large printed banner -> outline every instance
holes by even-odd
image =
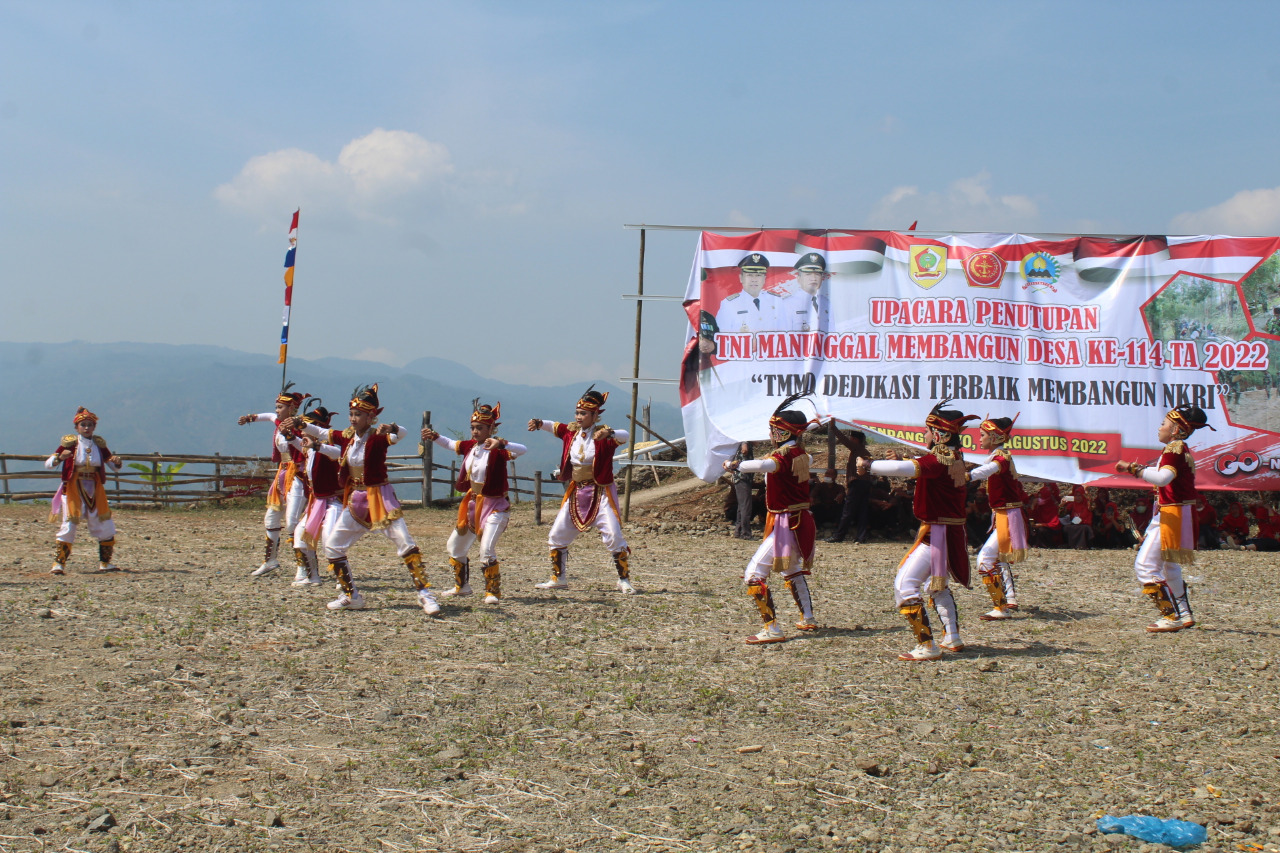
[[[1025,477],[1135,488],[1136,480],[1113,473],[1116,460],[1154,462],[1160,447],[1155,433],[1167,410],[1178,404],[1200,405],[1217,431],[1199,430],[1190,442],[1198,461],[1197,486],[1213,489],[1280,489],[1280,237],[1253,238],[1152,236],[1113,238],[1055,235],[778,230],[731,236],[702,232],[684,302],[692,328],[682,364],[681,395],[690,466],[702,479],[713,480],[738,441],[768,439],[767,418],[785,395],[811,391],[817,413],[922,448],[924,417],[939,400],[978,416],[1019,416],[1011,448]],[[976,422],[964,439],[976,456]]]

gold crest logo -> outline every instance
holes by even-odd
[[[946,276],[947,270],[947,247],[943,246],[911,246],[909,250],[909,275],[912,281],[926,289],[932,288]]]

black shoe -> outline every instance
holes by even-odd
[[[842,543],[845,539],[842,537],[831,536],[824,539],[823,541],[827,543]]]

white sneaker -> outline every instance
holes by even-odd
[[[1195,625],[1194,617],[1190,615],[1183,615],[1180,620],[1183,628],[1187,628],[1194,627]]]
[[[1162,615],[1155,623],[1147,626],[1146,630],[1153,633],[1174,632],[1181,630],[1184,626],[1182,620],[1178,618],[1170,618]]]
[[[261,577],[276,571],[279,567],[279,563],[265,563],[251,573],[251,577]]]
[[[535,584],[535,588],[542,589],[568,589],[568,584],[565,575],[558,578],[553,577],[546,581],[541,583]]]
[[[439,613],[441,609],[435,597],[429,589],[418,590],[418,598],[424,612],[429,615],[435,615]]]
[[[945,652],[960,652],[964,650],[965,646],[962,640],[958,637],[951,639],[944,639],[939,645],[940,649]]]
[[[636,591],[628,579],[618,579],[617,584],[618,590],[624,594],[631,595],[636,594]]]
[[[1001,608],[997,607],[986,613],[981,614],[979,618],[984,621],[993,621],[1006,620],[1012,618],[1012,614]]]
[[[484,597],[484,603],[490,605],[495,605],[500,603],[500,598],[497,596],[490,593]]]
[[[118,567],[112,563],[101,563],[100,561],[98,572],[111,572],[118,571]]]
[[[744,643],[753,645],[785,642],[787,638],[775,621],[768,624],[763,630],[758,633],[745,638]]]
[[[51,568],[50,573],[54,575],[65,575],[65,568],[63,564],[57,563],[55,562]]]
[[[456,586],[452,590],[447,590],[441,593],[441,597],[455,597],[468,596],[473,594],[473,590],[468,583],[460,587]]]
[[[350,610],[363,609],[366,604],[361,594],[356,590],[350,595],[343,593],[339,595],[337,599],[328,603],[327,608],[331,610]]]
[[[294,586],[301,586],[306,584],[309,578],[309,569],[305,566],[298,566],[292,584]]]
[[[922,644],[918,644],[912,651],[903,653],[898,656],[899,660],[915,662],[939,660],[942,656],[942,650],[932,642]]]
[[[318,573],[309,576],[307,581],[307,585],[314,586],[318,586],[323,584],[323,580]]]

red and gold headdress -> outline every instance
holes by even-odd
[[[315,397],[310,397],[300,416],[304,422],[317,425],[323,427],[329,427],[334,413],[330,411],[321,405],[321,398]]]
[[[311,395],[298,392],[291,392],[290,390],[295,383],[289,382],[282,390],[281,394],[277,397],[276,402],[295,406],[299,405],[306,399]]]
[[[384,410],[379,406],[378,391],[378,382],[368,386],[359,386],[353,392],[350,407],[375,415],[379,414]]]
[[[1208,426],[1211,430],[1216,431],[1207,421],[1207,415],[1201,408],[1193,406],[1179,406],[1170,410],[1165,416],[1176,424],[1188,435],[1201,428]]]
[[[601,410],[609,396],[608,392],[604,392],[594,391],[594,384],[586,390],[576,404],[577,409],[596,410]]]
[[[1002,441],[1006,441],[1011,435],[1013,427],[1020,415],[1020,411],[1013,419],[1003,418],[993,419],[989,417],[983,420],[980,426],[982,432],[991,434]]]
[[[473,413],[471,417],[471,423],[483,423],[490,424],[496,427],[499,423],[500,413],[500,402],[491,406],[487,404],[481,404],[478,397],[473,400]]]
[[[944,399],[934,406],[925,420],[926,426],[937,431],[957,435],[962,432],[966,423],[971,420],[978,420],[977,415],[966,415],[956,410],[946,410],[942,408],[950,403],[951,399]]]
[[[96,424],[99,420],[97,415],[82,406],[78,408],[73,420],[74,425],[78,426],[82,421],[92,421]]]
[[[803,434],[811,424],[817,423],[817,419],[807,419],[801,411],[786,408],[800,399],[810,396],[806,393],[797,393],[789,396],[782,401],[771,416],[769,422],[769,426],[795,435]]]

